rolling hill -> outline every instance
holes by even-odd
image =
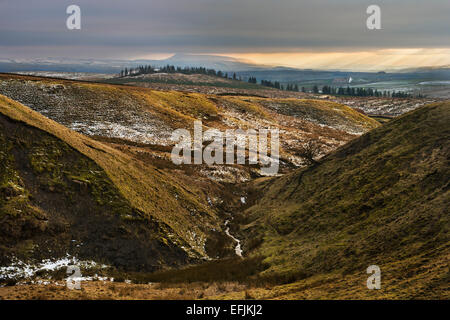
[[[282,159],[292,166],[292,160],[299,145],[294,142],[304,138],[314,139],[321,143],[324,153],[380,124],[345,106],[326,101],[285,99],[270,99],[254,97],[206,95],[195,93],[149,90],[143,88],[24,76],[1,75],[0,92],[10,97],[1,96],[2,138],[2,199],[1,204],[3,236],[1,265],[6,265],[14,259],[36,261],[63,256],[68,254],[130,270],[151,271],[170,266],[180,266],[204,259],[216,258],[233,254],[233,241],[226,235],[224,221],[242,194],[228,183],[225,189],[221,182],[227,183],[250,179],[254,169],[249,167],[241,168],[223,166],[176,167],[170,162],[171,132],[178,128],[192,129],[193,121],[201,118],[205,126],[224,130],[228,128],[253,128],[273,126],[282,129],[286,142],[282,147]],[[34,110],[8,98],[22,102]]]
[[[140,143],[159,147],[142,150],[160,158],[169,159],[167,153],[161,153],[161,147],[170,150],[173,143],[170,139],[172,131],[179,128],[193,130],[193,122],[200,118],[206,128],[215,128],[221,130],[243,128],[279,128],[280,132],[282,168],[302,165],[303,161],[297,153],[305,141],[314,139],[319,145],[323,155],[367,131],[378,126],[378,122],[344,105],[323,100],[286,98],[276,99],[253,96],[206,94],[182,91],[153,90],[145,88],[129,86],[12,75],[0,75],[0,93],[27,106],[53,120],[71,129],[96,138],[120,139],[126,142]],[[217,171],[210,168],[203,168],[207,176],[212,176]]]
[[[256,181],[253,187],[256,200],[243,212],[241,232],[246,238],[244,250],[264,257],[267,268],[261,275],[280,283],[290,283],[267,290],[255,290],[250,294],[258,298],[448,298],[450,243],[449,231],[450,181],[449,151],[450,131],[450,101],[428,105],[400,117],[352,141],[308,168],[298,170],[279,178]],[[382,273],[382,290],[367,290],[365,283],[367,278],[366,269],[370,265],[379,265]]]
[[[291,298],[448,298],[449,223],[448,218],[450,173],[449,168],[450,102],[432,104],[395,119],[382,126],[349,108],[332,102],[240,96],[223,96],[147,90],[133,87],[19,77],[9,82],[16,96],[59,122],[53,121],[9,98],[0,95],[0,207],[1,267],[18,260],[27,262],[69,256],[112,266],[126,272],[161,272],[136,276],[137,281],[205,281],[214,286],[214,281],[241,281],[250,285],[237,284],[231,292],[207,298]],[[143,152],[164,153],[163,139],[155,140],[160,146],[133,141],[133,136],[115,137],[108,131],[87,132],[91,137],[72,131],[57,122],[72,126],[87,117],[134,129],[133,120],[154,121],[154,133],[161,134],[160,125],[171,129],[190,125],[195,118],[203,118],[205,126],[223,129],[236,125],[277,124],[292,141],[304,136],[335,139],[334,149],[346,141],[351,141],[306,167],[276,178],[259,178],[237,187],[202,177],[196,170],[170,167],[167,162],[151,160]],[[231,218],[226,212],[233,212],[232,232],[243,241],[244,259],[217,261],[179,269],[202,261],[229,256],[235,244],[226,236],[224,220]],[[382,290],[366,289],[366,267],[376,264],[382,270]],[[244,203],[238,200],[243,193],[247,196]],[[353,137],[374,128],[357,139]]]
[[[12,260],[29,261],[38,261],[63,257],[69,255],[110,265],[126,270],[152,271],[171,266],[178,266],[209,258],[211,244],[221,243],[222,247],[214,246],[213,257],[220,255],[221,249],[231,242],[224,233],[222,221],[207,199],[214,188],[210,183],[209,191],[201,190],[198,185],[179,177],[171,175],[116,149],[75,132],[8,98],[0,95],[0,222],[1,254],[0,265],[8,265]]]

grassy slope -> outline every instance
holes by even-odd
[[[263,274],[288,282],[305,280],[267,292],[262,292],[260,297],[343,297],[448,297],[449,217],[448,218],[450,172],[449,168],[450,102],[429,105],[407,114],[358,138],[321,160],[319,164],[274,180],[265,180],[257,187],[265,195],[246,211],[248,239],[247,247],[254,243],[263,242],[256,252],[265,256],[265,260],[270,266]],[[366,268],[373,264],[380,265],[385,287],[375,293],[365,288]]]
[[[374,127],[377,123],[342,105],[310,100],[268,99],[256,99],[245,97],[228,97],[171,91],[159,91],[133,87],[23,76],[0,75],[1,80],[6,82],[3,88],[12,88],[11,95],[38,110],[44,109],[48,111],[51,118],[65,125],[80,121],[92,120],[113,122],[118,121],[124,125],[133,125],[135,118],[152,123],[158,118],[164,131],[177,128],[191,128],[194,120],[200,118],[210,127],[227,128],[222,119],[228,119],[228,110],[234,110],[237,123],[244,128],[253,126],[251,122],[242,120],[248,115],[264,121],[271,120],[270,125],[279,123],[280,119],[274,118],[278,112],[264,104],[275,104],[283,108],[307,110],[312,122],[320,122],[325,114],[340,124],[349,124],[353,127],[368,129]],[[75,133],[8,99],[2,97],[3,105],[2,109],[8,116],[28,123],[54,135],[66,142],[84,155],[92,159],[105,170],[111,180],[133,207],[165,223],[178,234],[177,238],[186,241],[201,255],[208,230],[214,229],[218,230],[222,229],[208,203],[206,194],[193,184],[186,185],[162,170],[158,170],[119,151]],[[352,138],[344,132],[310,123],[301,128],[313,135],[324,135],[338,141]],[[158,124],[155,129],[158,135]],[[57,90],[54,86],[61,86]]]
[[[63,125],[88,135],[119,138],[156,145],[173,145],[170,136],[173,130],[178,128],[193,129],[193,120],[201,119],[205,127],[223,130],[230,128],[258,128],[267,127],[280,129],[280,153],[282,164],[280,170],[284,173],[290,168],[304,163],[299,153],[305,140],[315,140],[321,148],[321,155],[326,154],[360,134],[378,126],[379,123],[344,105],[323,100],[301,99],[283,99],[261,98],[246,96],[226,96],[178,91],[166,91],[121,85],[115,85],[35,77],[0,74],[0,93],[22,103]],[[257,170],[245,168],[240,173],[247,175],[247,171]],[[238,179],[231,176],[227,180]],[[165,159],[170,158],[165,154]]]
[[[240,97],[240,99],[249,104],[264,107],[270,110],[274,110],[278,113],[286,115],[293,115],[301,118],[310,120],[314,123],[318,123],[333,127],[358,125],[363,129],[367,130],[375,128],[379,125],[378,122],[368,117],[345,105],[330,101],[310,99],[295,99],[291,98],[279,99],[250,98]]]
[[[117,150],[72,131],[8,98],[0,95],[0,113],[8,119],[12,119],[41,130],[60,140],[84,156],[94,161],[96,166],[106,173],[105,179],[110,180],[118,192],[135,212],[139,212],[139,218],[133,218],[126,215],[122,218],[155,220],[166,226],[162,236],[165,243],[174,243],[178,246],[186,246],[194,256],[204,256],[203,246],[207,236],[207,231],[213,228],[220,230],[220,226],[215,214],[202,196],[202,192],[194,186],[186,186],[159,170],[133,159]],[[51,152],[43,145],[39,146],[43,151],[31,160],[36,163],[31,165],[39,171],[45,171],[49,161],[54,161],[53,166],[58,164],[59,159],[51,159]],[[80,174],[72,173],[80,182],[93,177],[79,177]],[[21,131],[22,125],[17,125],[17,131]],[[59,149],[53,140],[53,147]],[[102,193],[97,197],[103,197]]]
[[[169,84],[184,85],[207,86],[230,88],[255,89],[264,89],[266,88],[256,84],[252,84],[244,81],[240,81],[213,76],[197,74],[188,75],[176,73],[178,74],[157,74],[134,77],[133,76],[121,78],[115,78],[104,80],[105,83],[118,84],[131,84],[136,85],[148,83],[158,83]]]
[[[29,263],[49,258],[56,259],[68,254],[83,259],[92,260],[128,270],[155,270],[169,265],[173,266],[186,264],[189,260],[185,252],[166,238],[170,227],[136,209],[122,195],[102,168],[93,161],[72,148],[65,142],[43,131],[16,121],[0,113],[0,265],[4,265],[15,259]]]
[[[331,124],[346,124],[354,128],[372,129],[378,125],[376,121],[367,117],[344,105],[326,101],[305,99],[281,99],[259,98],[240,96],[223,96],[173,91],[163,91],[153,90],[137,87],[81,82],[67,80],[0,74],[0,82],[4,82],[5,88],[15,88],[16,93],[11,93],[11,98],[17,100],[15,96],[26,104],[35,105],[39,110],[39,104],[43,103],[50,113],[59,107],[65,118],[78,115],[85,116],[82,111],[89,111],[92,120],[107,109],[114,109],[127,108],[134,112],[147,111],[154,117],[162,120],[172,128],[191,126],[191,121],[200,118],[214,126],[214,121],[220,120],[226,110],[231,109],[244,113],[248,112],[264,120],[268,118],[270,111],[283,114],[292,114],[305,117],[315,123],[321,123],[325,120],[329,120]],[[63,85],[65,88],[56,92],[48,92],[51,85]],[[58,95],[65,96],[64,100],[57,100]],[[70,113],[63,109],[63,107],[71,107]],[[24,94],[27,90],[31,96]],[[75,119],[80,121],[85,119]],[[73,108],[75,104],[77,108]]]

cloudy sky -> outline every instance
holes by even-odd
[[[450,1],[446,0],[273,0],[42,0],[0,0],[0,57],[27,58],[59,57],[82,58],[113,58],[126,59],[167,57],[174,53],[220,54],[244,59],[257,63],[318,68],[345,68],[351,66],[363,69],[441,65],[450,65]],[[67,30],[66,25],[66,9],[71,3],[81,7],[81,30]],[[366,25],[366,9],[372,3],[381,7],[381,30],[367,30]]]

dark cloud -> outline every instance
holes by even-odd
[[[0,52],[11,54],[16,47],[18,53],[32,56],[36,54],[51,56],[66,54],[74,55],[87,54],[120,56],[139,55],[156,52],[271,52],[307,49],[314,50],[405,47],[447,47],[450,42],[450,1],[434,0],[425,1],[421,0],[374,1],[358,0],[318,0],[312,1],[290,0],[135,0],[120,1],[104,0],[80,0],[76,1],[46,0],[34,1],[17,0],[13,1],[0,1]],[[370,31],[365,28],[367,6],[376,2],[382,9],[382,30]],[[65,26],[67,6],[74,3],[80,5],[82,12],[82,30],[68,31]]]

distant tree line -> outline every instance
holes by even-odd
[[[377,89],[358,87],[351,87],[347,86],[346,88],[342,87],[323,86],[321,90],[323,94],[342,95],[354,96],[371,97],[381,97],[404,98],[409,98],[414,97],[421,98],[425,96],[419,94],[415,94],[415,95],[404,92],[398,91],[400,92],[386,90],[382,91],[378,91]],[[316,84],[313,88],[313,93],[318,93],[319,90]]]
[[[136,76],[145,74],[166,73],[196,74],[201,74],[214,76],[226,78],[230,78],[228,74],[221,71],[217,71],[214,69],[210,69],[202,67],[176,67],[173,65],[167,65],[159,68],[149,65],[144,66],[139,66],[135,68],[125,68],[119,72],[120,77],[131,76]],[[238,80],[235,72],[232,77],[234,80]]]
[[[257,79],[254,77],[249,77],[248,79],[248,83],[257,84]]]
[[[268,87],[279,89],[282,90],[283,88],[284,90],[283,85],[279,84],[281,83],[277,81],[273,82],[269,80],[261,80],[261,85]]]
[[[299,90],[298,84],[287,84],[286,86],[286,90],[289,91],[294,91],[298,92]]]
[[[285,86],[280,83],[281,82],[275,81],[273,82],[269,80],[266,80],[262,79],[260,83],[263,86],[274,88],[282,90],[291,91],[297,91],[298,93],[299,89],[298,84],[288,84]],[[252,77],[250,77],[248,81],[250,83],[257,83],[256,78]]]

